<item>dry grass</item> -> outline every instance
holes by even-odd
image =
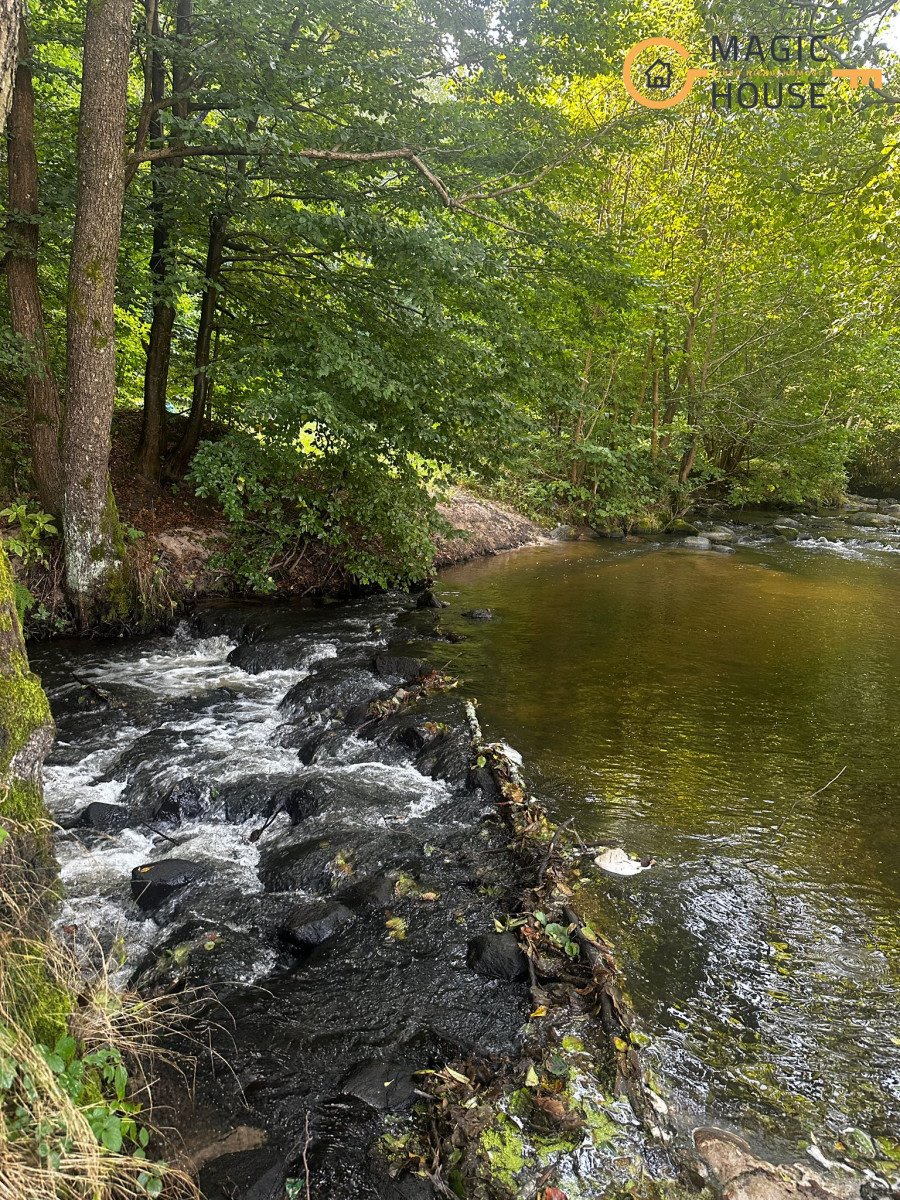
[[[18,847],[26,845],[34,830],[6,823],[7,835],[0,845],[0,1200],[123,1200],[151,1196],[196,1198],[200,1195],[190,1177],[154,1160],[151,1090],[154,1066],[167,1057],[170,1065],[183,1070],[184,1060],[160,1049],[161,1038],[183,1030],[191,1012],[167,997],[147,1000],[113,986],[116,965],[94,942],[85,952],[62,942],[49,930],[48,916],[54,900],[52,890],[19,854]],[[145,1157],[140,1143],[149,1142]]]

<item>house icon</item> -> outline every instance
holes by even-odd
[[[647,90],[666,90],[672,85],[673,69],[670,63],[666,62],[658,57],[644,72]]]

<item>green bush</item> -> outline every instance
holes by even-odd
[[[260,441],[248,435],[233,433],[217,442],[203,443],[194,460],[190,476],[197,494],[220,502],[231,525],[230,547],[220,558],[240,584],[260,593],[272,592],[290,565],[290,553],[305,539],[314,538],[333,550],[342,568],[361,583],[383,586],[410,581],[427,573],[434,553],[430,534],[436,526],[434,507],[420,476],[408,462],[345,450],[305,452],[293,445]]]

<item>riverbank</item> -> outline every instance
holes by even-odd
[[[119,612],[112,612],[102,628],[88,632],[147,632],[164,626],[205,598],[246,595],[246,586],[229,566],[232,533],[223,513],[214,503],[198,501],[191,492],[164,488],[150,505],[141,491],[120,486],[126,553],[133,590]],[[462,488],[451,488],[437,498],[435,508],[441,531],[434,535],[433,569],[541,542],[547,532],[517,512],[488,499],[477,498]],[[23,546],[21,555],[11,554],[29,640],[72,633],[69,609],[63,586],[63,563],[56,539],[23,539],[20,525],[13,523],[3,534]],[[365,591],[347,570],[339,551],[313,539],[299,540],[273,570],[267,597],[275,601],[287,598],[345,598]]]

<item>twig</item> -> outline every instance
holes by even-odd
[[[573,817],[560,824],[556,829],[552,837],[542,861],[537,877],[537,888],[541,887],[545,874],[558,839],[562,831],[572,824],[574,820]]]

